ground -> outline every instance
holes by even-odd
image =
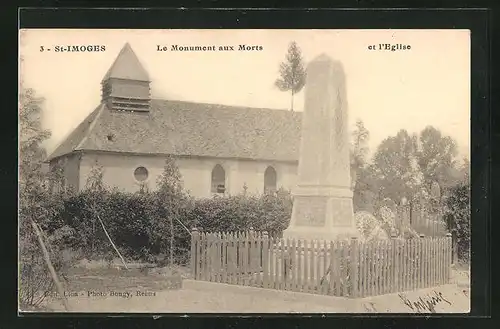
[[[263,289],[223,285],[210,283],[206,284],[190,280],[187,268],[183,267],[143,270],[133,268],[127,271],[117,267],[88,266],[73,268],[66,274],[65,283],[68,295],[77,295],[67,298],[72,312],[97,312],[180,313],[268,313],[284,312],[311,313],[378,312],[412,312],[404,304],[398,294],[381,296],[355,301],[326,296],[313,296],[305,294],[287,292],[267,291]],[[442,310],[437,305],[436,312],[467,312],[468,304],[469,278],[467,269],[454,268],[452,280],[454,285],[442,286],[439,291],[450,301],[449,305],[442,303],[446,308]],[[65,311],[59,298],[48,298],[43,310],[48,311]],[[405,295],[410,300],[415,300],[419,297],[413,292]],[[436,292],[434,288],[419,293],[429,296]],[[96,296],[101,292],[105,292],[107,296]],[[182,279],[185,283],[185,287],[181,288]],[[188,286],[188,282],[196,283]]]

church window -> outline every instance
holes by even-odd
[[[270,166],[265,170],[264,177],[264,193],[273,193],[277,191],[277,174],[275,169],[271,166]]]
[[[222,166],[218,164],[213,168],[211,178],[211,192],[214,193],[224,193],[225,191],[225,172]]]
[[[148,177],[148,171],[146,168],[141,166],[135,169],[134,174],[135,179],[140,182],[144,182]]]

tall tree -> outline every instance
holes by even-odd
[[[455,254],[462,261],[470,261],[470,238],[471,234],[470,225],[471,210],[470,205],[470,185],[468,181],[463,181],[449,189],[447,198],[444,201],[444,208],[445,218],[448,230],[452,233],[455,248]]]
[[[379,185],[379,201],[385,198],[389,198],[398,204],[400,203],[403,197],[411,202],[422,184],[423,176],[420,170],[416,155],[417,145],[417,136],[411,135],[405,130],[400,130],[396,136],[386,138],[379,146],[373,158],[373,170]]]
[[[460,167],[460,176],[462,181],[470,184],[470,160],[466,157],[464,157],[462,161],[462,165]]]
[[[443,136],[439,130],[431,126],[427,126],[420,134],[419,140],[418,161],[423,174],[427,190],[430,190],[433,184],[437,183],[441,189],[449,187],[457,183],[458,168],[456,166],[455,158],[458,152],[456,143],[450,136]]]
[[[19,294],[21,306],[37,306],[52,288],[51,276],[47,270],[47,264],[51,271],[60,268],[61,264],[57,259],[45,260],[39,242],[41,238],[40,231],[50,223],[62,205],[61,199],[56,196],[52,197],[45,185],[46,173],[42,170],[43,162],[46,157],[46,152],[41,144],[50,137],[50,131],[43,129],[42,124],[42,112],[43,98],[37,96],[34,90],[21,88],[19,96],[19,207],[19,247],[20,279]],[[50,248],[53,252],[55,248]]]
[[[42,168],[43,162],[46,157],[46,150],[42,147],[42,143],[48,139],[51,135],[50,131],[43,129],[41,120],[42,116],[42,106],[44,99],[37,96],[33,89],[22,89],[19,98],[20,105],[19,112],[19,165],[20,187],[24,187],[24,184],[28,184],[36,182],[41,182],[43,174]]]
[[[157,201],[169,206],[162,207],[162,217],[166,220],[161,222],[155,235],[160,241],[164,241],[165,236],[169,236],[169,244],[163,246],[165,250],[169,250],[169,264],[173,266],[175,253],[174,246],[174,238],[186,238],[186,233],[183,227],[177,230],[174,228],[182,225],[183,215],[187,202],[188,196],[183,190],[181,173],[173,156],[168,156],[165,161],[163,173],[158,179],[157,183],[158,187],[156,193]]]
[[[368,143],[370,135],[368,130],[366,129],[362,120],[358,119],[356,122],[356,127],[352,134],[352,156],[354,164],[357,168],[362,167],[366,164],[367,160],[368,152],[369,152]]]
[[[301,91],[305,84],[306,80],[306,73],[300,48],[297,45],[295,41],[292,41],[289,46],[285,61],[281,63],[279,69],[280,77],[276,80],[275,84],[279,89],[281,91],[291,91],[291,109],[293,112],[294,100],[294,95]]]
[[[367,160],[369,150],[368,146],[369,136],[369,131],[365,128],[362,120],[358,119],[356,122],[356,127],[352,134],[351,155],[351,174],[353,181],[353,200],[355,211],[365,210],[371,212],[373,212],[372,202],[373,203],[372,181],[368,171]]]

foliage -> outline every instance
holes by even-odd
[[[270,235],[281,235],[282,231],[287,228],[291,217],[292,205],[291,197],[288,191],[281,190],[274,194],[266,194],[255,196],[238,195],[223,198],[217,197],[210,199],[202,199],[196,201],[196,205],[191,214],[190,220],[192,224],[208,232],[223,232],[248,230],[251,226],[257,231],[268,231]]]
[[[368,156],[369,150],[368,146],[369,138],[369,131],[364,126],[364,122],[358,119],[356,122],[356,128],[352,134],[351,157],[351,174],[353,182],[353,204],[355,212],[360,211],[374,212],[373,204],[374,194],[373,182],[370,175],[368,163]]]
[[[436,234],[435,229],[441,227],[442,216],[446,194],[450,193],[452,187],[463,182],[469,183],[469,170],[470,165],[468,159],[463,159],[461,166],[456,160],[456,143],[450,136],[445,136],[437,129],[431,126],[426,127],[418,134],[411,135],[405,130],[401,130],[394,136],[390,136],[381,142],[369,163],[363,155],[367,153],[367,147],[362,143],[370,136],[359,119],[353,134],[351,158],[351,169],[356,172],[356,180],[353,200],[355,212],[364,211],[374,214],[376,218],[383,219],[381,212],[384,206],[384,200],[389,199],[395,203],[395,207],[391,207],[392,212],[401,218],[406,211],[411,223],[414,215],[418,215],[421,209],[427,219],[437,221],[431,227],[423,226],[418,228],[419,232],[428,234],[429,230]],[[397,229],[406,237],[414,237],[417,233],[405,223],[399,220]]]
[[[355,218],[356,226],[360,234],[361,241],[365,241],[382,240],[388,239],[390,236],[384,228],[383,223],[371,214],[365,211],[355,212]]]
[[[87,190],[99,192],[99,191],[103,191],[105,188],[103,181],[104,169],[97,161],[91,169],[85,185],[85,189]]]
[[[454,184],[455,180],[453,176],[454,160],[457,154],[457,148],[456,143],[450,136],[443,136],[439,130],[431,126],[427,126],[420,134],[419,140],[418,161],[420,168],[422,171],[425,183],[428,189],[431,190],[431,184],[434,182],[438,183],[441,188],[450,186]]]
[[[459,173],[460,180],[458,181],[466,184],[470,184],[470,160],[466,157],[465,156],[462,160],[462,164],[459,168],[460,175]]]
[[[157,250],[161,248],[153,243],[149,237],[156,228],[153,224],[154,209],[150,205],[153,201],[150,194],[143,194],[139,193],[133,194],[126,193],[116,190],[109,190],[105,189],[100,191],[90,190],[85,190],[78,194],[73,196],[66,200],[64,210],[60,215],[64,223],[72,228],[79,235],[79,239],[75,240],[68,247],[76,250],[81,249],[88,259],[112,257],[115,252],[104,232],[99,220],[101,220],[112,240],[124,256],[133,259],[139,259],[146,250]]]
[[[471,215],[470,200],[470,186],[468,182],[463,182],[451,188],[445,201],[445,217],[448,229],[452,234],[457,245],[457,254],[459,258],[466,261],[470,259],[470,237],[471,233],[470,228],[470,219]]]
[[[293,110],[293,103],[294,95],[301,91],[304,86],[306,82],[306,69],[305,69],[302,56],[301,51],[296,42],[291,42],[289,46],[285,61],[281,63],[279,69],[280,77],[275,81],[275,85],[279,88],[280,91],[291,91],[291,110]]]
[[[47,293],[53,289],[53,283],[44,260],[38,240],[33,230],[32,223],[36,222],[44,233],[51,223],[50,219],[54,218],[63,208],[61,195],[50,193],[45,183],[48,178],[42,169],[43,162],[46,156],[46,152],[41,145],[50,135],[49,131],[42,129],[41,122],[43,99],[36,96],[35,91],[31,89],[22,89],[20,95],[19,122],[20,129],[19,175],[19,210],[18,214],[19,228],[19,265],[20,269],[19,282],[19,301],[22,308],[38,306],[44,300]],[[51,251],[52,261],[55,268],[60,269],[62,265],[59,246],[54,239],[50,240],[45,233],[43,238],[47,244],[47,248]]]
[[[43,180],[42,164],[46,156],[46,150],[40,145],[51,136],[50,131],[43,129],[41,121],[42,115],[42,107],[44,99],[36,96],[34,89],[22,89],[19,98],[20,103],[19,114],[19,143],[20,151],[19,164],[20,184],[32,184]]]
[[[397,203],[401,202],[402,196],[411,201],[421,182],[421,176],[415,156],[416,148],[416,136],[410,136],[406,130],[400,130],[396,136],[386,138],[379,146],[374,156],[373,162],[374,170],[379,186],[379,193],[380,199],[389,198]]]
[[[190,240],[189,232],[185,229],[189,228],[184,224],[186,215],[192,207],[192,198],[184,191],[180,172],[175,160],[172,156],[168,156],[165,161],[164,169],[162,174],[158,179],[158,188],[154,193],[154,199],[158,205],[159,219],[157,228],[153,233],[152,238],[159,246],[163,250],[171,255],[171,262],[173,262],[173,254],[184,254],[187,252]]]
[[[362,120],[358,119],[356,122],[356,128],[352,134],[352,156],[351,154],[353,164],[356,168],[360,168],[366,165],[368,158],[367,160],[369,149],[368,144],[370,135],[368,130],[366,129]]]
[[[185,263],[189,261],[190,241],[190,229],[196,227],[205,232],[241,231],[253,227],[257,230],[266,230],[273,234],[280,234],[288,226],[292,204],[289,192],[281,190],[277,193],[258,196],[248,196],[242,195],[195,200],[183,190],[178,170],[173,159],[167,159],[162,177],[158,181],[158,189],[152,192],[128,193],[112,189],[88,189],[64,199],[64,209],[56,216],[54,222],[63,227],[70,226],[72,234],[77,232],[78,240],[68,235],[65,239],[67,248],[81,251],[87,259],[115,258],[116,255],[97,218],[103,221],[108,233],[122,255],[129,260],[147,261],[159,264],[165,263],[172,249],[175,263]],[[102,186],[97,181],[86,186]],[[102,177],[98,173],[94,177]]]

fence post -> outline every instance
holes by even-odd
[[[352,274],[351,283],[351,294],[353,298],[357,298],[359,294],[358,283],[359,279],[358,274],[358,267],[359,255],[358,242],[357,237],[352,237],[351,240],[351,253],[350,257],[351,261],[351,276]],[[326,258],[326,254],[325,252],[325,256]]]
[[[418,275],[419,275],[417,286],[418,289],[423,288],[425,287],[424,278],[425,271],[424,258],[424,250],[423,245],[425,237],[425,235],[420,233],[419,238],[421,239],[419,242],[418,253],[419,261],[418,265],[419,269]]]
[[[452,247],[452,242],[453,244],[452,238],[452,234],[447,232],[446,237],[446,264],[446,274],[445,283],[449,283],[450,279],[451,266],[453,262]]]
[[[191,272],[194,280],[197,276],[196,270],[197,266],[196,265],[199,260],[198,261],[197,248],[197,242],[199,238],[199,233],[197,228],[193,227],[191,231]]]
[[[399,266],[398,262],[399,260],[397,246],[398,248],[397,241],[397,235],[396,230],[391,230],[392,255],[393,261],[393,263],[392,261],[393,267],[391,273],[391,292],[396,293],[394,292],[398,292],[399,288],[399,281],[398,283],[399,272],[398,268]]]
[[[452,242],[452,255],[451,262],[452,264],[456,264],[458,259],[458,246],[456,234],[454,231],[455,234],[452,235],[451,244]]]
[[[250,258],[249,259],[249,265],[248,269],[250,273],[252,273],[256,270],[254,270],[255,263],[254,258],[255,258],[254,251],[254,246],[256,238],[255,232],[253,227],[250,227],[249,230],[248,242],[247,246],[248,252],[249,254],[245,256]]]
[[[263,235],[263,245],[262,256],[263,278],[263,288],[268,288],[270,284],[269,283],[270,260],[269,253],[269,249],[270,249],[268,232],[264,230]]]

